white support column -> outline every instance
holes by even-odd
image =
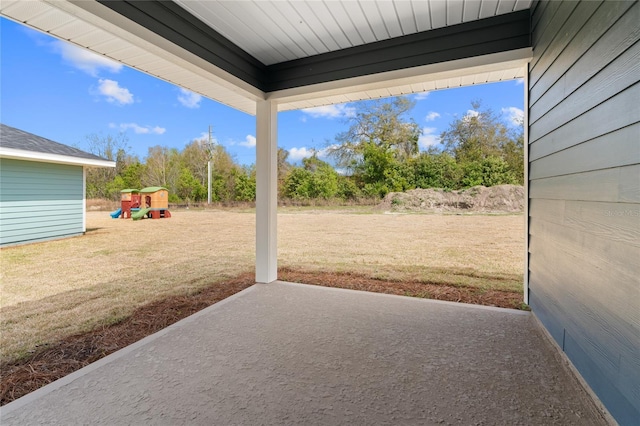
[[[277,104],[273,101],[258,101],[256,117],[256,283],[269,283],[277,280]]]
[[[523,127],[524,133],[523,137],[524,157],[524,210],[525,230],[524,241],[525,245],[524,250],[524,270],[523,297],[524,303],[529,304],[529,222],[529,135],[529,64],[527,64],[525,69],[524,86],[524,118]]]
[[[87,172],[87,168],[86,166],[82,166],[82,183],[83,186],[82,191],[82,234],[86,233],[86,184]]]

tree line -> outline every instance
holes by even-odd
[[[473,101],[472,109],[462,117],[456,117],[440,135],[440,143],[425,150],[419,150],[420,126],[408,115],[415,103],[405,96],[392,99],[359,103],[355,113],[349,120],[347,130],[338,134],[321,153],[334,164],[323,160],[317,151],[297,166],[288,161],[288,151],[278,148],[278,184],[279,198],[301,201],[318,199],[343,201],[385,197],[388,192],[399,192],[417,188],[438,188],[453,190],[479,185],[524,184],[523,152],[524,144],[522,126],[508,126],[501,116]],[[116,162],[116,169],[90,169],[87,175],[87,197],[118,200],[121,189],[164,185],[169,191],[171,203],[199,203],[207,200],[207,161],[212,161],[212,202],[250,202],[255,200],[256,180],[255,166],[240,166],[222,145],[210,145],[202,140],[194,140],[182,150],[158,146],[150,147],[144,161],[130,154],[126,136],[122,133],[114,136],[91,135],[87,137],[90,152]]]

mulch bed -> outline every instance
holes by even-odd
[[[248,287],[255,284],[255,273],[245,273],[231,280],[209,286],[194,294],[169,297],[138,308],[132,315],[118,323],[77,335],[70,336],[60,341],[37,348],[34,353],[16,362],[3,363],[0,367],[0,405],[4,405],[133,343]]]
[[[381,293],[416,297],[473,304],[516,309],[523,309],[523,297],[521,293],[493,290],[484,290],[475,288],[417,281],[393,281],[377,279],[364,275],[346,272],[314,272],[293,270],[286,268],[280,268],[278,276],[281,281],[295,282],[330,287],[367,291]]]
[[[84,333],[68,337],[60,341],[39,347],[31,354],[17,361],[1,363],[0,368],[0,405],[4,405],[133,343],[242,290],[254,284],[255,277],[252,271],[221,283],[214,284],[194,294],[170,297],[138,308],[131,316],[117,323]],[[279,270],[279,279],[286,281],[407,296],[426,297],[434,299],[519,309],[523,306],[521,293],[494,291],[481,291],[477,289],[430,283],[415,282],[385,281],[351,273],[316,272],[302,271],[284,268]]]

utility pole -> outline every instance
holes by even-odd
[[[209,158],[208,161],[208,204],[210,205],[212,201],[212,160],[211,162],[212,154],[212,125],[209,126],[208,139]]]

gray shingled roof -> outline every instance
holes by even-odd
[[[33,134],[0,123],[0,147],[8,148],[51,154],[94,160],[109,161],[103,158],[83,151]]]

